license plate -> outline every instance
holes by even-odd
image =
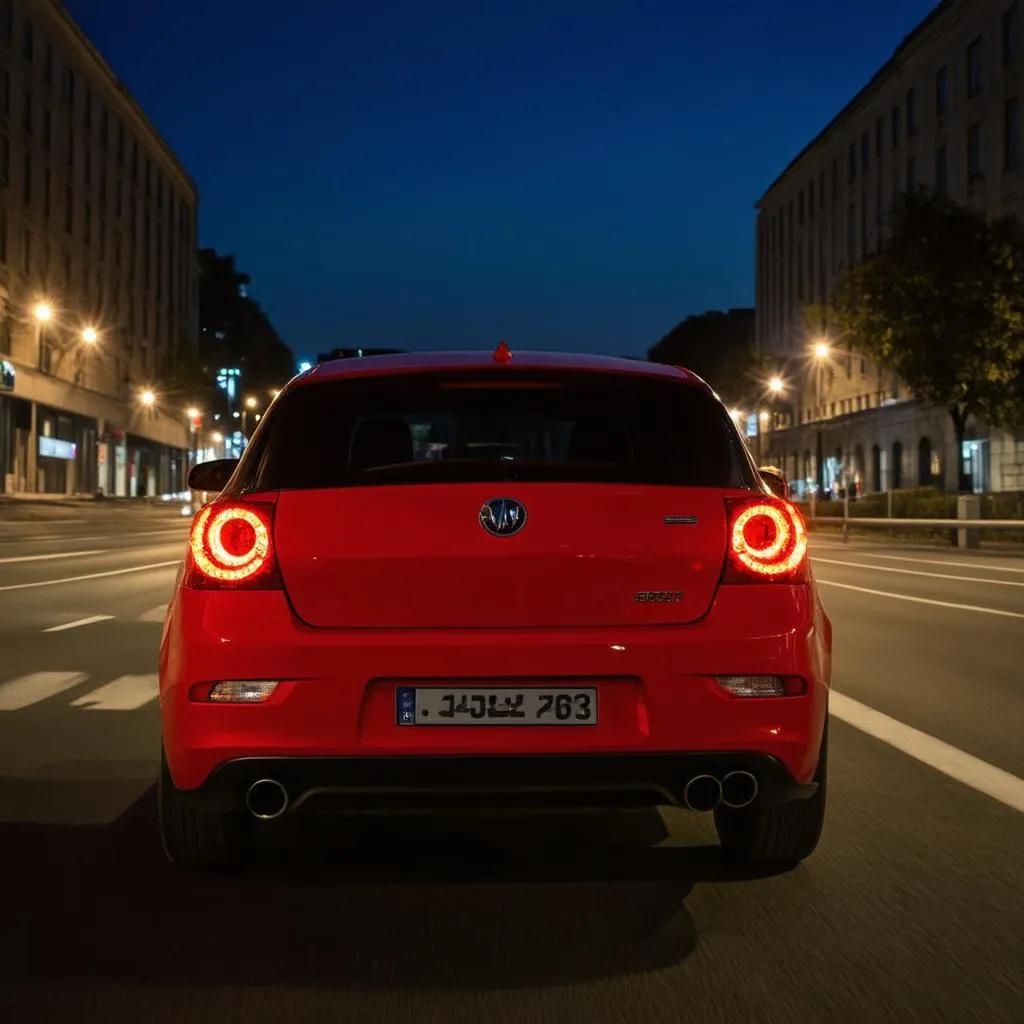
[[[597,688],[495,688],[401,687],[396,690],[396,712],[398,725],[448,726],[452,725],[479,726],[493,725],[506,726],[520,725],[589,726],[596,725],[598,718]]]

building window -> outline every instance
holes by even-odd
[[[32,185],[33,169],[32,160],[30,155],[25,155],[23,166],[23,200],[26,205],[31,204],[32,198]]]
[[[73,69],[65,66],[63,78],[63,98],[69,105],[73,109],[75,97],[75,75]]]
[[[84,115],[84,123],[87,128],[92,127],[93,105],[93,95],[91,89],[87,88],[85,92]]]
[[[1004,169],[1017,169],[1021,163],[1021,135],[1020,106],[1019,99],[1015,97],[1007,101],[1004,108]]]
[[[917,175],[916,160],[914,157],[909,157],[906,163],[906,181],[905,186],[907,193],[912,193],[916,191],[918,183]]]
[[[34,59],[34,44],[35,40],[34,33],[34,24],[26,18],[23,24],[23,42],[22,51],[25,58],[30,61]]]
[[[847,262],[848,266],[852,266],[856,261],[855,216],[856,218],[855,203],[848,203],[847,215],[846,234]]]
[[[51,215],[52,174],[50,170],[47,166],[44,171],[43,193],[44,217],[48,219]]]
[[[92,150],[87,146],[84,151],[84,181],[87,185],[91,184],[92,178]]]
[[[32,270],[32,245],[33,241],[32,232],[26,229],[24,232],[23,243],[23,269],[26,275],[30,274]]]
[[[0,138],[0,186],[7,187],[10,183],[10,159],[11,153],[9,140],[5,135]]]
[[[885,220],[884,186],[880,175],[876,183],[876,225],[881,226]]]
[[[43,144],[46,149],[50,149],[52,145],[52,111],[48,108],[44,108],[43,113]]]
[[[1002,14],[1002,59],[1004,65],[1009,65],[1016,61],[1019,53],[1019,4],[1015,1]]]
[[[27,133],[31,133],[33,129],[33,100],[31,91],[26,89],[24,95],[23,120],[23,125],[24,129]]]
[[[856,149],[855,144],[851,143],[848,149],[848,184],[852,185],[856,182],[857,174],[857,168]]]
[[[916,89],[910,88],[906,95],[906,129],[908,138],[914,136],[917,130]]]
[[[805,219],[805,194],[803,190],[800,191],[798,201],[798,222],[801,227],[804,223]]]
[[[91,245],[92,237],[92,211],[91,204],[86,202],[84,208],[84,241],[86,246]]]
[[[900,112],[898,107],[894,106],[891,111],[891,144],[892,148],[898,147],[900,140]]]
[[[125,161],[126,145],[126,141],[125,126],[123,121],[118,121],[118,128],[117,158],[119,164],[123,165]]]
[[[976,122],[969,127],[967,140],[968,174],[969,180],[974,181],[983,177],[984,172],[983,163],[982,136],[981,124]]]
[[[75,165],[75,157],[76,141],[74,128],[69,126],[68,137],[67,162],[69,167],[73,169]]]
[[[5,71],[0,76],[0,109],[4,114],[9,116],[11,111],[11,85],[9,72]]]
[[[74,198],[72,186],[68,185],[66,188],[65,199],[65,231],[70,234],[73,233],[73,214]]]
[[[826,203],[826,173],[824,170],[820,172],[819,179],[819,187],[818,191],[819,197],[819,207],[820,211],[824,212]],[[181,217],[178,222],[183,225],[184,221]]]
[[[868,203],[866,192],[862,197],[860,203],[860,220],[861,242],[860,252],[863,257],[869,250],[868,239]]]
[[[103,106],[100,113],[100,141],[105,147],[109,140],[109,112],[107,108]]]
[[[940,117],[945,115],[948,111],[948,68],[944,66],[936,73],[935,86],[935,98],[936,112]]]
[[[946,195],[948,192],[948,153],[946,145],[941,145],[936,152],[935,181],[936,190],[939,194]]]
[[[967,92],[969,97],[973,97],[979,94],[982,88],[983,75],[982,52],[982,41],[979,36],[967,47]]]
[[[870,140],[868,132],[864,132],[861,137],[861,171],[866,174],[868,172],[870,163]]]
[[[875,126],[875,142],[876,158],[880,160],[884,151],[884,118],[878,116]]]
[[[44,63],[44,69],[43,73],[45,82],[47,86],[52,86],[53,81],[54,61],[54,52],[51,44],[47,43],[45,50]]]
[[[815,212],[815,189],[813,177],[808,183],[807,189],[808,205],[808,212],[809,218],[813,219]],[[172,230],[173,228],[173,208],[172,210]]]
[[[65,252],[62,257],[63,271],[63,278],[66,286],[70,286],[72,278],[72,260],[70,252]]]

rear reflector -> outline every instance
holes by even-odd
[[[806,691],[806,683],[804,679],[797,677],[757,676],[729,676],[716,678],[717,683],[734,697],[782,697],[803,695]]]
[[[214,683],[209,689],[204,699],[209,702],[220,703],[251,704],[264,702],[274,693],[278,685],[277,681],[248,681],[225,681]]]

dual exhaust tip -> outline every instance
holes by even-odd
[[[720,780],[714,776],[706,774],[698,775],[688,781],[684,790],[683,797],[685,806],[691,810],[701,812],[711,811],[721,805],[733,809],[740,809],[752,803],[758,794],[759,787],[755,776],[746,771],[732,771]],[[247,791],[245,801],[249,813],[258,820],[269,821],[278,818],[287,811],[290,803],[289,795],[283,784],[273,779],[260,779],[252,784]]]
[[[752,803],[758,794],[759,787],[755,776],[746,771],[732,771],[720,780],[714,776],[705,774],[696,776],[687,783],[683,795],[685,806],[690,810],[702,812],[711,811],[721,805],[733,809],[740,809]]]

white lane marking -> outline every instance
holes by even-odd
[[[965,582],[1007,586],[1024,587],[1024,581],[1010,580],[1003,580],[963,576],[952,574],[939,573],[888,566],[881,566],[813,556],[815,562],[833,565],[852,567],[881,572],[904,574],[932,578]]]
[[[20,529],[26,526],[38,525],[47,526],[79,524],[89,521],[83,518],[58,520],[25,518],[21,520],[0,520],[0,527],[10,527],[14,529]]]
[[[0,564],[7,564],[44,561],[89,556],[104,553],[101,549],[79,551],[8,557],[4,557],[0,558]]]
[[[988,564],[984,561],[950,560],[933,559],[894,555],[863,551],[858,550],[856,553],[865,557],[934,565],[974,569],[985,571],[1024,574],[1024,567],[1017,567],[994,565]],[[850,551],[844,545],[828,545],[826,549],[837,551]]]
[[[115,618],[111,615],[101,614],[83,618],[54,626],[42,631],[46,633],[55,633],[73,629],[104,621],[108,621]]]
[[[23,709],[79,685],[87,679],[89,675],[79,672],[35,672],[0,684],[0,711],[11,711]]]
[[[139,617],[137,621],[151,623],[162,623],[166,617],[167,603],[151,609]]]
[[[957,610],[969,611],[1016,619],[1024,619],[1024,613],[944,601],[884,591],[817,578],[815,582],[822,584],[865,594]]]
[[[829,706],[830,714],[952,778],[1020,812],[1024,812],[1024,780],[977,758],[961,750],[841,694],[833,690],[830,695]]]
[[[71,702],[71,706],[83,708],[87,710],[114,711],[125,711],[136,710],[156,699],[158,694],[158,677],[154,674],[148,675],[125,675]]]
[[[173,560],[115,570],[58,579],[0,586],[0,591],[11,591],[78,582],[154,570],[179,565],[180,560]]]
[[[185,535],[184,531],[179,528],[112,534],[96,534],[69,538],[63,534],[53,534],[28,537],[20,537],[16,539],[7,539],[0,536],[0,546],[49,543],[62,542],[72,539],[76,543],[115,540],[119,542],[126,538],[133,537],[169,536],[179,537]],[[106,553],[115,549],[103,549]]]

